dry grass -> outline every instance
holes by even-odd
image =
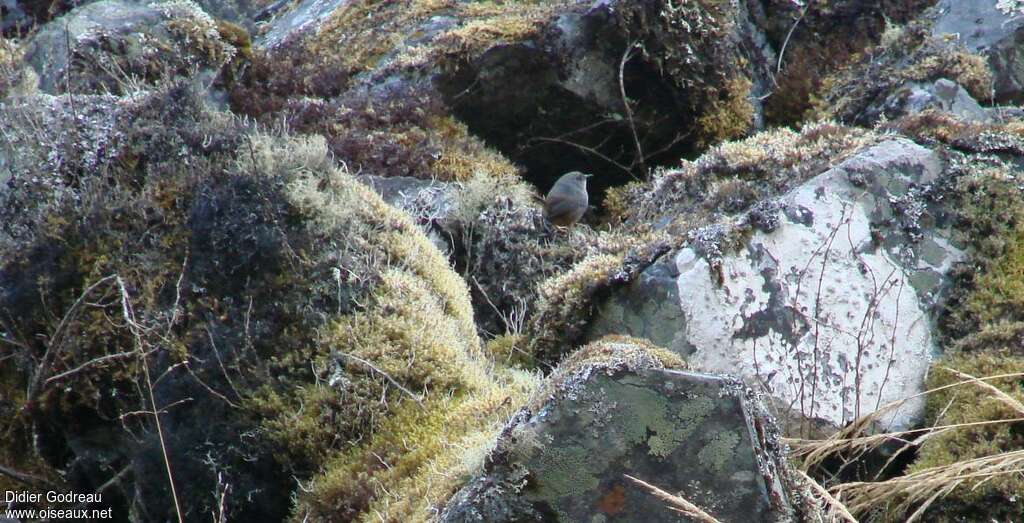
[[[978,481],[983,482],[1000,475],[1024,473],[1024,450],[1016,450],[935,467],[881,482],[853,482],[836,485],[829,490],[845,500],[846,506],[854,513],[865,513],[881,505],[895,503],[895,513],[904,513],[917,506],[906,522],[917,521],[934,501],[949,494],[959,487]]]
[[[692,519],[701,523],[719,523],[719,520],[715,518],[693,503],[677,495],[671,494],[655,486],[629,475],[623,475],[628,479],[647,490],[656,497],[666,502],[668,509],[679,513],[684,516]]]
[[[945,367],[940,368],[962,379],[886,405],[875,412],[861,417],[843,429],[823,440],[783,439],[791,448],[791,455],[827,513],[833,514],[825,521],[856,521],[855,514],[863,517],[881,507],[889,506],[889,514],[910,514],[907,522],[919,520],[933,503],[959,488],[977,488],[987,481],[1002,475],[1024,473],[1024,450],[1013,450],[932,467],[886,480],[839,483],[826,488],[813,481],[805,472],[823,467],[827,460],[837,459],[841,462],[840,471],[887,443],[897,443],[901,446],[888,460],[875,477],[879,475],[903,453],[919,446],[928,440],[946,432],[984,425],[1024,422],[1024,404],[993,385],[989,381],[1024,377],[1024,372],[993,375],[980,378]],[[912,430],[871,434],[872,429],[889,413],[895,411],[909,400],[943,390],[963,386],[973,386],[982,389],[992,398],[1006,405],[1018,416],[1001,419],[933,426]]]

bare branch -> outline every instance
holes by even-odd
[[[36,488],[43,487],[53,490],[60,489],[57,485],[44,478],[36,476],[0,465],[0,473],[19,482]]]
[[[177,493],[162,425],[156,403],[152,380],[149,371],[146,353],[140,331],[143,331],[135,320],[133,311],[128,298],[128,293],[124,282],[119,275],[114,275],[121,295],[122,312],[125,320],[133,334],[136,342],[136,347],[141,360],[142,366],[148,389],[159,440],[176,513],[179,523],[184,523],[183,515]]]
[[[50,337],[47,347],[39,363],[27,390],[25,404],[31,403],[38,392],[40,383],[48,373],[52,358],[57,356],[62,344],[64,335],[68,325],[75,316],[88,295],[101,285],[118,278],[117,274],[107,276],[95,282],[84,290],[72,305],[65,313],[62,319]]]
[[[633,115],[633,112],[626,94],[624,82],[624,68],[626,64],[632,56],[634,50],[638,47],[639,43],[635,41],[630,43],[623,54],[619,64],[618,74],[620,93],[628,120],[634,143],[636,150],[638,164],[645,178],[647,177],[647,169],[645,159],[638,135]]]

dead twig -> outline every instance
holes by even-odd
[[[31,404],[39,390],[40,384],[44,382],[48,374],[51,361],[60,351],[67,328],[88,296],[97,288],[120,277],[116,275],[109,275],[95,282],[84,290],[66,312],[50,337],[47,347],[34,373],[27,390],[25,404]]]
[[[648,483],[627,474],[625,477],[640,486],[644,488],[656,497],[669,503],[669,509],[673,510],[702,523],[720,523],[718,520],[693,503],[679,496],[674,495]]]
[[[91,366],[110,361],[122,359],[137,355],[137,351],[133,350],[98,357],[88,361],[72,369],[50,377],[44,381],[44,385],[48,385],[52,382],[75,374]]]
[[[177,493],[163,429],[160,419],[160,410],[157,406],[151,376],[149,371],[145,348],[140,331],[144,331],[137,323],[128,296],[128,292],[124,283],[119,275],[114,275],[121,297],[122,314],[136,342],[136,348],[140,358],[148,390],[159,441],[166,470],[172,498],[179,523],[184,523],[183,515]]]
[[[623,54],[619,64],[618,75],[620,93],[630,128],[636,150],[638,164],[645,179],[647,176],[647,169],[644,155],[634,120],[633,113],[629,100],[627,97],[624,82],[624,69],[626,64],[632,57],[634,50],[638,48],[639,42],[633,40],[627,47]]]
[[[804,18],[814,0],[808,0],[801,11],[799,17],[791,27],[784,40],[779,53],[776,71],[776,75],[780,74],[784,55],[789,42],[793,34],[800,23]]]
[[[342,352],[338,352],[339,355],[357,362],[372,370],[385,378],[389,382],[416,402],[421,408],[425,408],[422,398],[412,392],[401,384],[386,372],[377,367],[369,361],[347,353]]]
[[[570,146],[581,150],[591,154],[608,163],[616,167],[624,172],[635,180],[640,182],[640,179],[633,174],[631,166],[627,166],[607,156],[594,148],[571,141],[554,138],[538,137],[530,139],[531,141],[557,143]]]
[[[850,523],[858,523],[858,520],[849,512],[847,508],[816,481],[798,468],[796,472],[811,488],[816,493],[824,500],[827,506],[844,520]]]
[[[4,475],[21,483],[36,488],[45,488],[49,490],[56,490],[60,489],[57,485],[44,478],[23,472],[0,465],[0,475]]]

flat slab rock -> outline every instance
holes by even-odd
[[[688,499],[723,522],[790,521],[788,498],[777,475],[781,463],[772,425],[742,384],[729,379],[704,374],[665,370],[593,370],[577,385],[565,388],[534,415],[514,419],[500,438],[487,470],[453,497],[441,519],[450,522],[487,521],[661,522],[687,521],[648,492],[624,477],[625,473]]]
[[[602,305],[591,329],[593,338],[608,332],[653,336],[651,340],[684,355],[694,369],[735,375],[770,392],[789,419],[811,419],[838,427],[887,403],[921,393],[929,365],[936,349],[932,333],[934,318],[949,282],[945,274],[962,257],[936,203],[925,195],[926,188],[943,170],[936,153],[902,138],[873,145],[782,196],[777,202],[778,226],[769,232],[755,231],[738,251],[722,255],[718,278],[709,259],[693,247],[661,259],[635,282]],[[920,414],[924,403],[914,399],[881,419],[891,429],[908,428]]]

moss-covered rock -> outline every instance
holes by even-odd
[[[218,23],[197,5],[189,0],[174,0],[149,4],[129,3],[118,0],[101,0],[78,8],[44,26],[27,44],[26,59],[39,75],[39,89],[47,93],[105,93],[124,94],[161,80],[190,76],[196,72],[209,77],[207,81],[228,82],[251,51],[248,35],[244,29],[224,22]]]
[[[588,345],[571,355],[550,375],[529,405],[509,422],[482,472],[453,498],[440,518],[445,521],[589,521],[615,518],[622,521],[675,521],[677,517],[658,500],[623,477],[629,474],[681,495],[724,520],[767,520],[790,517],[788,472],[779,458],[777,436],[754,396],[736,382],[711,376],[672,371],[686,366],[675,354],[638,339],[611,336]]]
[[[1020,422],[1022,411],[1007,402],[1024,402],[1024,380],[1019,376],[988,380],[991,376],[1019,374],[1024,368],[1024,359],[1012,349],[1020,342],[1007,344],[1008,351],[988,351],[981,353],[955,354],[937,362],[929,378],[929,388],[939,388],[974,378],[986,378],[984,384],[967,383],[933,393],[928,398],[928,424],[934,426],[964,425],[934,434],[921,445],[917,458],[905,473],[917,474],[941,468],[952,468],[944,481],[937,478],[936,487],[956,484],[947,494],[938,498],[921,516],[925,520],[943,522],[987,520],[1014,521],[1024,518],[1024,500],[1020,497],[1024,484],[1014,465],[1004,466],[1001,470],[991,469],[988,474],[970,475],[976,471],[965,467],[961,473],[955,468],[974,459],[991,458],[996,466],[999,454],[1019,452],[1024,445],[1024,422]],[[994,386],[1009,398],[1005,401],[986,386]],[[890,512],[887,516],[892,521],[903,520],[902,514]],[[1004,463],[1010,464],[1014,458],[1008,455]]]
[[[963,87],[976,100],[988,100],[992,77],[986,60],[956,42],[931,37],[929,23],[923,20],[909,24],[891,37],[861,54],[860,59],[826,78],[815,101],[815,113],[818,117],[835,119],[850,124],[869,126],[879,121],[902,116],[906,98],[915,84],[930,83],[940,79],[950,80]]]
[[[769,203],[772,199],[864,147],[878,141],[880,136],[870,131],[824,122],[807,126],[800,132],[782,129],[764,132],[744,140],[720,144],[695,161],[683,161],[681,167],[658,170],[650,182],[631,184],[615,190],[612,199],[619,213],[609,219],[614,225],[611,232],[596,239],[587,257],[581,258],[567,271],[548,278],[538,289],[539,295],[527,328],[529,353],[545,362],[554,362],[573,347],[582,344],[586,335],[594,330],[591,320],[616,290],[633,283],[662,255],[686,245],[694,245],[713,260],[739,245],[741,240],[755,230],[771,231],[780,210]],[[736,215],[728,226],[700,228],[715,220]],[[658,337],[660,342],[677,347],[671,341],[673,334]],[[595,335],[612,332],[599,327]]]
[[[768,44],[781,55],[770,65],[774,76],[773,88],[764,101],[765,120],[768,125],[797,125],[814,120],[812,105],[826,78],[859,59],[861,55],[880,43],[892,39],[903,26],[932,4],[935,0],[831,0],[827,2],[800,3],[787,0],[768,0],[761,6],[751,7],[751,13],[755,23],[764,31]]]
[[[352,90],[374,99],[396,89],[416,92],[416,97],[432,101],[418,104],[430,122],[422,130],[444,134],[444,117],[453,115],[467,124],[470,131],[526,169],[525,177],[545,190],[561,173],[576,169],[595,173],[596,196],[618,181],[645,175],[646,166],[678,157],[682,152],[717,140],[738,136],[757,126],[759,110],[756,94],[767,84],[765,61],[743,4],[705,1],[674,7],[644,0],[591,4],[579,1],[494,3],[409,0],[381,5],[372,2],[302,3],[274,22],[262,40],[264,50],[233,99],[236,109],[254,116],[275,112],[302,96],[333,98]],[[378,136],[383,139],[393,132],[386,125]],[[436,111],[439,100],[451,109]],[[404,124],[397,124],[394,133],[403,134]],[[423,117],[408,115],[413,123]]]
[[[74,491],[90,492],[118,474],[104,499],[118,511],[142,520],[175,518],[161,447],[165,447],[184,515],[218,511],[225,486],[228,512],[241,518],[348,520],[380,513],[399,521],[422,518],[458,486],[459,476],[471,473],[479,453],[511,410],[521,405],[533,385],[531,376],[494,368],[481,349],[466,284],[408,215],[392,207],[334,162],[323,137],[264,134],[205,104],[202,90],[183,84],[129,97],[41,95],[3,106],[0,174],[7,182],[0,196],[0,301],[4,340],[16,350],[0,362],[1,381],[28,393],[4,398],[3,410],[17,414],[2,454],[31,450],[23,463],[40,462],[64,475]],[[291,507],[295,479],[312,486]],[[161,410],[162,433],[153,425],[151,401]]]

